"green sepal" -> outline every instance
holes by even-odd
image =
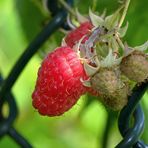
[[[117,65],[119,65],[122,59],[122,57],[118,58],[116,58],[113,54],[113,53],[112,49],[110,49],[108,54],[104,59],[100,61],[101,63],[101,67],[111,67]]]
[[[118,9],[116,12],[111,15],[105,17],[105,19],[104,26],[109,30],[117,26],[118,24],[119,17],[120,15]]]
[[[81,77],[80,80],[84,86],[88,87],[92,87],[91,86],[90,80],[83,80]]]
[[[125,36],[126,32],[127,32],[128,26],[129,23],[127,22],[125,26],[121,28],[120,27],[118,31],[120,38],[121,36],[121,38]]]
[[[109,45],[110,43],[111,47],[113,50],[114,51],[118,52],[119,46],[115,38],[113,37],[109,39],[109,43],[110,41]]]
[[[67,44],[65,40],[65,38],[63,38],[61,44],[62,47],[67,46]]]
[[[89,64],[85,61],[84,62],[84,69],[87,75],[90,76],[94,75],[99,69],[101,67],[97,66],[99,67],[94,67]]]
[[[106,57],[108,54],[108,46],[106,44],[102,44],[98,43],[96,45],[96,49],[97,55],[99,55],[101,57]]]
[[[148,46],[148,41],[145,42],[145,43],[139,46],[134,47],[134,49],[138,50],[139,51],[143,51],[147,50]]]
[[[89,20],[78,11],[78,8],[75,9],[76,13],[77,19],[80,23],[83,23],[89,21]]]
[[[92,23],[96,28],[100,26],[103,26],[104,25],[104,21],[101,17],[96,15],[96,14],[93,13],[91,9],[89,9],[89,15]]]

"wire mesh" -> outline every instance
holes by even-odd
[[[119,122],[118,123],[119,129],[121,133],[124,138],[116,147],[118,148],[122,148],[129,147],[129,148],[133,146],[135,148],[147,148],[148,146],[148,145],[144,144],[143,142],[139,140],[139,138],[143,131],[144,125],[144,114],[140,105],[139,102],[143,95],[147,89],[148,85],[148,83],[144,83],[140,85],[142,86],[136,87],[134,89],[132,94],[129,98],[129,100],[128,105],[124,108],[123,109],[120,114],[119,118]],[[130,121],[132,117],[134,118],[134,122],[133,127],[130,127]]]
[[[32,57],[44,43],[57,29],[61,27],[65,29],[69,29],[69,28],[66,22],[66,19],[68,12],[63,8],[58,5],[58,0],[48,0],[47,2],[47,6],[48,8],[52,13],[53,18],[43,29],[29,45],[24,52],[17,61],[15,65],[14,65],[7,78],[4,81],[2,76],[0,73],[0,136],[1,140],[6,134],[10,136],[19,146],[27,148],[29,148],[33,146],[13,127],[13,123],[15,120],[18,114],[18,109],[15,100],[15,98],[11,92],[11,90],[14,84],[20,75],[24,68],[28,62]],[[115,147],[118,148],[148,148],[148,145],[144,144],[144,142],[140,140],[139,139],[141,134],[142,134],[144,126],[144,114],[140,105],[139,102],[147,89],[148,85],[148,83],[144,83],[139,86],[135,87],[132,94],[129,98],[129,100],[128,104],[120,113],[118,120],[119,131],[123,137],[123,140]],[[5,103],[8,103],[9,113],[7,117],[4,116],[2,108]],[[73,2],[73,0],[67,0],[66,2],[71,6],[72,6]],[[134,122],[132,126],[131,127],[130,122],[132,118],[134,118]],[[109,138],[108,137],[107,134],[105,137]],[[110,122],[111,120],[107,121]],[[108,130],[109,126],[107,129]]]

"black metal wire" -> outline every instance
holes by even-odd
[[[56,15],[57,15],[57,13],[63,9],[65,8],[59,6],[61,5],[58,4],[58,0],[48,0],[47,3],[47,7],[51,13],[53,17]],[[70,28],[67,22],[68,21],[64,21],[61,26],[62,28],[66,30],[70,30]],[[68,6],[73,6],[73,0],[67,0],[67,3],[70,5]]]
[[[10,127],[8,133],[9,136],[19,145],[23,148],[32,148],[33,147],[21,134],[16,131],[17,130],[12,127]]]
[[[18,114],[18,109],[16,104],[15,99],[11,92],[8,92],[5,97],[7,98],[6,103],[8,103],[9,110],[9,114],[7,118],[3,116],[2,110],[1,108],[0,125],[0,138],[3,138],[4,136],[4,135],[8,134],[14,141],[22,147],[29,148],[31,148],[32,147],[24,137],[19,134],[12,126],[15,119],[16,121],[16,118]],[[0,73],[0,84],[2,84],[3,80],[2,76],[1,75]]]
[[[144,144],[143,142],[139,141],[138,140],[140,136],[143,131],[144,123],[144,115],[142,110],[139,104],[139,102],[141,99],[143,95],[147,89],[148,85],[148,83],[144,83],[139,86],[140,87],[135,87],[132,94],[129,98],[129,100],[128,104],[121,112],[119,117],[119,121],[118,123],[119,129],[121,133],[124,138],[116,147],[117,148],[123,148],[127,147],[128,148],[132,147],[137,148],[144,148],[148,147],[148,145]],[[134,125],[131,129],[130,125],[130,122],[133,115],[134,119]]]
[[[7,133],[7,132],[13,123],[14,120],[16,119],[18,111],[16,104],[16,103],[12,94],[10,93],[9,92],[6,96],[6,97],[8,101],[7,103],[8,103],[9,110],[9,114],[7,118],[4,117],[2,111],[1,114],[2,115],[0,121],[1,119],[0,128],[0,137]]]

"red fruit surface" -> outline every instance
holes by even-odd
[[[92,26],[91,22],[87,21],[89,22],[86,22],[82,23],[79,27],[72,31],[66,36],[65,41],[69,47],[70,45],[71,49],[76,43],[78,43],[79,40],[85,35],[89,34],[89,33],[93,26]],[[83,40],[84,43],[88,38],[87,35]]]
[[[83,80],[87,79],[83,66],[80,61],[78,55],[69,47],[59,47],[51,53],[49,53],[45,59],[44,59],[38,72],[38,76],[35,89],[32,95],[33,105],[39,112],[40,114],[50,116],[57,116],[61,115],[68,110],[76,103],[80,96],[87,92],[87,88],[83,86],[82,81],[81,83],[80,78],[85,79]]]

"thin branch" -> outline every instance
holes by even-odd
[[[115,37],[118,44],[122,49],[124,52],[125,47],[123,43],[117,34],[116,33]]]
[[[126,0],[125,2],[125,6],[120,20],[118,26],[120,28],[124,20],[127,13],[128,8],[129,6],[130,0]]]
[[[63,0],[59,0],[59,1],[61,4],[61,6],[62,4],[64,8],[70,13],[74,16],[76,17],[76,14],[72,8]]]

